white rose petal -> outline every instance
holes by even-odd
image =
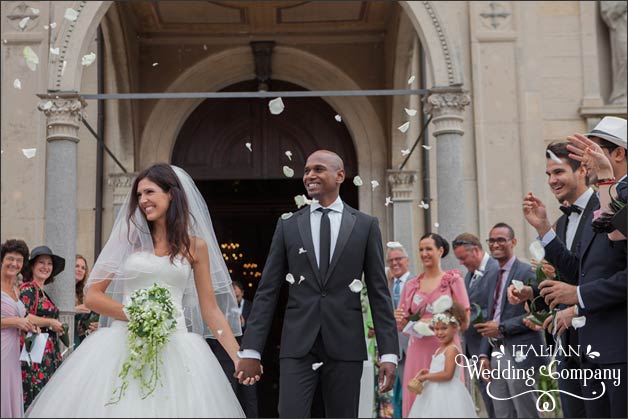
[[[548,149],[547,152],[552,160],[559,164],[561,164],[563,163],[561,159],[556,156],[552,151]]]
[[[283,166],[283,172],[284,176],[289,177],[287,178],[292,178],[294,175],[294,170],[292,169],[288,166]]]
[[[431,150],[432,147],[427,145],[422,145],[423,148],[427,150]]]
[[[415,76],[414,75],[410,75],[412,76],[408,79],[407,84],[409,85],[413,83],[415,79]]]
[[[439,227],[439,223],[437,222],[435,222],[434,225],[434,227],[438,228]]]
[[[64,18],[70,21],[74,21],[78,19],[79,13],[75,10],[71,8],[67,8],[64,15]]]
[[[419,207],[427,210],[427,208],[428,210],[430,205],[427,203],[425,203],[422,199],[419,204]]]
[[[246,142],[245,145],[246,148],[251,152],[252,152],[252,144],[250,142]]]
[[[517,291],[521,291],[523,289],[524,285],[524,284],[522,281],[518,280],[512,280],[512,283]]]
[[[268,105],[270,110],[271,114],[276,115],[281,114],[285,108],[281,96],[270,101]]]
[[[543,260],[545,256],[545,250],[543,245],[541,241],[537,240],[535,240],[529,245],[529,250],[534,260],[539,261],[539,262]]]
[[[50,28],[54,29],[55,27],[56,29],[57,24],[56,22],[52,22],[50,25]]]
[[[23,50],[23,57],[25,58],[28,68],[32,71],[36,71],[37,66],[39,63],[39,59],[36,53],[28,46],[26,46]]]
[[[307,249],[306,251],[303,247],[300,247],[299,250],[299,254],[307,253]]]
[[[453,301],[450,295],[443,295],[438,298],[432,303],[432,312],[435,313],[442,313],[452,307]]]
[[[208,49],[207,45],[205,44],[204,43],[203,48],[206,52]]]
[[[363,286],[362,281],[358,280],[359,279],[354,279],[349,285],[350,290],[355,293],[359,293],[362,290]]]
[[[35,157],[37,149],[35,148],[24,148],[26,149],[22,149],[22,152],[25,157],[29,159]]]
[[[519,363],[525,360],[528,357],[521,351],[517,351],[515,354],[515,358],[514,358],[517,363]]]
[[[41,10],[36,8],[30,7],[31,12],[35,15],[39,15],[40,11]]]
[[[417,333],[422,336],[433,336],[435,335],[433,331],[426,322],[418,321],[417,321],[412,328]]]
[[[285,220],[286,220],[292,217],[293,215],[293,213],[291,212],[286,212],[288,213],[283,213],[281,216],[282,219]]]
[[[94,52],[90,52],[90,53],[83,56],[81,60],[81,64],[84,66],[88,66],[92,64],[96,59],[96,55]]]
[[[577,329],[585,326],[586,324],[586,316],[581,316],[579,317],[574,317],[572,320],[572,325],[574,329]]]
[[[305,205],[306,205],[307,201],[307,198],[304,196],[306,195],[298,195],[294,197],[295,204],[296,204],[298,208],[300,208]]]
[[[51,46],[50,51],[50,53],[53,55],[59,55],[59,50],[58,46],[57,48],[52,48]]]
[[[152,67],[155,67],[159,65],[159,63],[157,62],[153,62],[152,65]]]
[[[29,20],[30,20],[30,17],[24,17],[23,20],[22,18],[18,24],[19,28],[23,30],[27,25]]]
[[[299,284],[305,280],[305,277],[302,275],[301,275],[299,280],[298,283]]]
[[[312,370],[316,370],[322,366],[323,364],[323,362],[318,362],[320,363],[313,363],[312,366]]]
[[[342,122],[342,117],[338,114],[336,114],[335,117],[334,117],[337,122]]]
[[[387,248],[393,249],[398,248],[399,248],[403,247],[401,243],[397,241],[390,241],[386,243]]]
[[[19,79],[15,79],[13,84],[14,88],[19,89],[21,89],[21,81]]]
[[[288,273],[285,278],[287,282],[291,283],[289,284],[294,284],[295,280],[292,274],[290,273]]]
[[[223,334],[223,330],[219,329],[217,331],[218,336],[221,336]]]
[[[292,158],[292,152],[288,150],[288,151],[285,152],[285,154],[289,159],[291,162]]]
[[[357,175],[356,175],[353,180],[354,185],[359,187],[363,185],[363,182],[359,175],[358,177]]]
[[[47,101],[42,107],[43,110],[48,110],[52,108],[53,104],[51,101]]]
[[[49,26],[47,25],[42,26],[44,27],[44,29],[48,30],[49,28]]]
[[[373,180],[371,181],[372,189],[373,190],[374,190],[380,185],[378,181],[377,180]]]
[[[400,126],[399,125],[398,130],[402,132],[403,133],[405,133],[408,129],[410,125],[410,121],[406,122]]]
[[[408,116],[415,116],[417,112],[418,111],[414,109],[404,108],[405,111]]]
[[[386,199],[385,206],[389,206],[387,205],[393,204],[393,201],[391,197],[386,197]]]
[[[410,149],[402,149],[401,151],[401,155],[404,157],[409,155],[410,153]]]

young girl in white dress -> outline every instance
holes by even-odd
[[[423,383],[423,392],[416,397],[408,415],[409,418],[468,418],[477,417],[475,406],[470,395],[465,386],[458,378],[460,374],[459,367],[456,362],[456,356],[461,354],[461,350],[453,341],[455,336],[459,331],[459,325],[464,324],[466,315],[464,308],[456,302],[441,297],[434,304],[446,307],[444,311],[435,313],[431,321],[431,328],[441,344],[432,357],[430,368],[420,370],[415,377]],[[464,364],[464,360],[459,357],[460,364]]]

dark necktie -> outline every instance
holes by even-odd
[[[491,313],[490,320],[493,320],[497,305],[501,303],[498,301],[501,288],[503,280],[503,273],[505,272],[504,268],[499,270],[498,278],[494,292],[492,310],[491,308]]]
[[[331,240],[331,233],[330,220],[328,215],[331,209],[321,207],[316,210],[321,212],[322,214],[320,226],[320,241],[319,264],[319,271],[322,279],[325,278],[329,267]]]
[[[575,205],[571,205],[567,206],[562,205],[559,208],[565,215],[569,216],[573,213],[581,214],[583,210],[579,207]]]

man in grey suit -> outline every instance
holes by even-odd
[[[523,371],[533,367],[533,378],[537,380],[540,366],[546,363],[544,357],[535,355],[541,354],[544,341],[541,333],[530,329],[523,323],[523,319],[529,315],[524,306],[523,302],[515,305],[509,304],[506,290],[514,279],[527,283],[534,280],[535,276],[530,265],[519,260],[514,254],[514,248],[517,243],[513,229],[508,224],[498,223],[490,230],[488,244],[492,257],[497,260],[499,267],[496,280],[490,279],[495,285],[489,294],[488,321],[473,326],[483,337],[480,347],[480,357],[482,369],[498,369],[492,373],[494,377],[487,386],[487,393],[494,396],[493,403],[496,418],[519,418],[540,417],[536,407],[537,394],[528,391],[535,389],[535,383],[525,381],[528,377],[507,378],[506,373],[510,370]],[[493,356],[493,352],[501,352],[503,344],[503,353]]]
[[[393,301],[394,308],[396,310],[405,284],[411,277],[409,270],[409,260],[408,255],[403,245],[396,242],[388,243],[387,257],[386,261],[392,276],[392,283],[389,288]],[[409,337],[398,330],[399,349],[400,349],[395,382],[393,389],[393,397],[392,401],[394,409],[393,418],[402,418],[403,369],[405,364],[405,358],[408,345]],[[401,317],[405,315],[404,310],[400,310]],[[395,312],[395,318],[399,314]]]
[[[377,219],[349,207],[339,198],[339,189],[346,176],[342,159],[332,151],[320,150],[309,155],[304,169],[303,182],[310,197],[317,200],[290,216],[279,218],[242,342],[236,374],[242,383],[261,375],[260,357],[271,325],[281,285],[287,280],[290,284],[281,340],[280,363],[279,417],[309,417],[315,391],[320,380],[326,417],[357,417],[363,361],[367,359],[360,294],[362,274],[367,287],[380,357],[379,389],[382,393],[392,389],[399,350],[396,326],[384,268],[383,248]]]
[[[498,262],[483,250],[479,238],[469,233],[462,233],[451,242],[455,256],[466,269],[465,283],[470,303],[478,305],[483,319],[487,319],[489,315],[489,301],[492,296],[491,292],[494,288],[499,269]],[[480,356],[480,345],[483,338],[474,327],[469,327],[464,333],[463,349],[467,357]],[[478,383],[488,417],[495,417],[492,399],[486,394],[486,381],[479,379]]]

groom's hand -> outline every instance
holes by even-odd
[[[395,379],[396,367],[395,363],[387,362],[382,362],[380,366],[379,373],[378,381],[379,393],[384,393],[390,391],[393,387]]]
[[[254,358],[241,358],[238,362],[238,364],[234,375],[238,380],[240,384],[253,384],[260,379],[262,374],[262,370],[260,361]]]

